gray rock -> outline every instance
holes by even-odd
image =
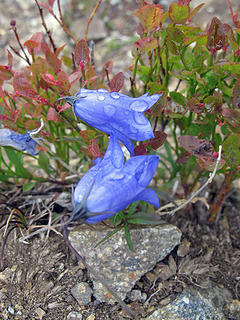
[[[81,283],[77,283],[71,290],[71,293],[75,299],[76,299],[80,306],[81,305],[86,305],[90,303],[91,302],[92,290],[87,283],[83,282],[79,282]]]
[[[89,227],[84,228],[80,227],[71,232],[69,237],[72,244],[79,254],[85,257],[87,263],[95,269],[95,270],[122,299],[124,299],[135,283],[143,275],[154,267],[157,262],[163,259],[180,243],[181,233],[177,227],[170,225],[164,225],[152,228],[132,229],[130,232],[133,245],[134,251],[129,250],[125,238],[124,230],[116,233],[116,234],[101,244],[96,248],[94,248],[98,241],[102,240],[109,232],[109,229],[104,228],[101,230],[89,230]],[[110,303],[114,302],[110,295],[99,281],[95,280],[90,273],[94,286],[94,296],[100,301],[104,301]]]
[[[209,282],[207,289],[203,289],[190,286],[180,295],[173,301],[169,304],[157,310],[145,320],[153,320],[157,319],[166,320],[226,320],[223,311],[223,307],[225,303],[231,296],[230,292],[226,289],[223,289],[215,285],[211,282]]]
[[[82,320],[82,314],[78,312],[72,311],[74,312],[70,312],[67,316],[66,320]]]

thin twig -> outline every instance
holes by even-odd
[[[196,192],[192,194],[188,200],[181,205],[171,211],[167,212],[163,212],[162,213],[161,208],[156,211],[156,213],[163,215],[167,214],[172,215],[183,208],[193,200],[208,184],[212,183],[212,181],[217,171],[219,163],[220,163],[221,157],[222,147],[220,144],[219,148],[219,152],[215,167],[213,172],[209,174],[209,178],[208,179]]]
[[[89,25],[95,14],[102,1],[103,0],[98,0],[96,5],[91,14],[90,15],[90,16],[87,21],[84,35],[85,40],[87,40],[87,37]]]

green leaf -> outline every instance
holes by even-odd
[[[159,217],[153,214],[145,212],[137,212],[132,218],[128,220],[128,223],[138,224],[147,225],[157,225],[162,223],[162,220],[159,219]]]
[[[23,187],[23,191],[25,192],[29,191],[34,188],[34,187],[36,184],[36,182],[28,182],[24,184]]]
[[[42,151],[39,152],[38,163],[39,165],[45,172],[50,173],[51,169],[50,171],[50,165],[49,160],[46,154]]]
[[[124,227],[122,226],[121,226],[116,229],[107,234],[104,238],[97,242],[97,243],[94,248],[95,248],[110,238]]]
[[[8,147],[6,147],[5,150],[9,160],[11,161],[14,166],[15,170],[15,174],[20,177],[28,179],[31,178],[31,174],[24,168],[23,163],[23,156],[22,152],[13,150],[12,148]]]
[[[174,3],[170,5],[169,12],[169,16],[171,20],[175,23],[184,23],[187,19],[188,18],[190,13],[190,9],[189,6],[180,6],[177,4]]]
[[[240,165],[240,134],[235,133],[228,137],[223,144],[223,149],[226,160],[227,158],[227,163],[229,166],[234,168]]]
[[[131,239],[129,227],[127,223],[124,225],[125,237],[126,237],[126,241],[130,250],[133,251],[133,245]]]
[[[186,105],[186,99],[181,93],[173,91],[174,92],[170,92],[170,93],[171,100],[172,98],[175,102],[180,104],[184,106]]]
[[[128,210],[128,217],[134,214],[135,211],[139,203],[139,201],[134,201],[136,202],[131,203]]]

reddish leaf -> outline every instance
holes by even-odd
[[[169,16],[171,20],[175,23],[184,23],[189,17],[190,13],[190,9],[188,5],[180,5],[173,3],[172,3],[169,8]]]
[[[38,43],[36,41],[29,39],[31,40],[28,40],[24,42],[24,46],[26,46],[28,50],[29,54],[32,54],[33,50],[38,46]]]
[[[210,52],[214,52],[214,50],[218,50],[222,49],[225,45],[226,36],[225,35],[224,26],[220,20],[216,17],[213,17],[213,20],[212,18],[210,26],[207,30],[207,48]]]
[[[49,50],[45,53],[46,59],[49,64],[54,70],[55,73],[57,74],[61,69],[61,60],[59,59],[58,58],[55,53],[54,53]]]
[[[51,8],[53,7],[55,0],[48,0],[48,2]]]
[[[109,86],[110,86],[111,91],[113,91],[117,92],[121,90],[124,84],[124,76],[123,72],[120,72],[116,74],[112,79]]]
[[[58,58],[59,55],[66,45],[65,43],[64,45],[63,45],[60,47],[58,47],[55,53]]]
[[[238,80],[235,84],[233,90],[233,104],[240,109],[240,80]]]
[[[82,138],[85,143],[90,143],[91,140],[95,137],[96,133],[94,130],[88,129],[86,130],[82,130],[80,133],[80,134]]]
[[[54,85],[56,86],[57,84],[57,82],[52,74],[42,74],[41,76],[44,81],[49,85],[51,86]]]
[[[204,107],[204,104],[200,102],[197,98],[193,98],[191,99],[187,102],[186,107],[187,109],[198,114],[202,112]]]
[[[70,108],[72,108],[72,106],[70,104],[66,103],[62,106],[58,105],[57,104],[57,109],[59,113],[60,113]]]
[[[167,137],[167,134],[165,132],[161,131],[155,131],[154,134],[155,137],[149,140],[148,144],[152,146],[151,147],[154,149],[157,149],[162,146]]]
[[[76,64],[79,65],[83,65],[84,67],[89,63],[90,57],[90,53],[88,45],[86,40],[84,39],[82,39],[77,42],[74,52],[74,59]]]
[[[213,154],[211,157],[203,158],[198,158],[197,161],[200,167],[201,167],[206,170],[211,171],[213,171],[215,169],[216,163],[216,159]],[[226,162],[222,159],[221,159],[218,165],[218,170],[222,168],[225,164]]]
[[[71,85],[75,83],[80,80],[80,79],[82,75],[82,74],[81,70],[78,70],[76,71],[71,74],[70,73],[69,79],[68,79]]]
[[[102,155],[102,154],[98,145],[96,141],[96,139],[92,139],[91,142],[90,147],[89,145],[88,149],[93,157],[95,158],[103,156]]]
[[[160,27],[161,22],[161,18],[163,11],[162,7],[160,5],[148,4],[144,6],[136,11],[135,14],[139,19],[140,20],[142,25],[146,31],[152,31]]]
[[[35,48],[34,49],[34,54],[38,54],[40,52],[43,38],[43,36],[42,32],[37,32],[33,34],[30,40],[36,41],[35,42],[39,45]]]
[[[224,118],[232,127],[236,129],[240,128],[240,110],[236,109],[233,109],[225,108],[222,111],[222,115]]]
[[[66,72],[62,71],[58,74],[57,81],[58,86],[63,90],[63,91],[68,92],[71,86],[70,81],[69,83],[68,74],[67,76]]]
[[[24,72],[22,71],[16,71],[13,78],[13,87],[16,92],[18,91],[20,92],[26,90],[31,90],[32,88],[32,87],[28,78]]]
[[[14,73],[10,70],[9,69],[8,67],[0,65],[0,81],[10,80],[12,78],[13,74]]]
[[[178,139],[179,145],[189,152],[190,154],[194,155],[199,158],[207,157],[211,157],[213,152],[213,150],[212,146],[208,140],[201,140],[194,136],[188,135],[184,135],[186,136],[182,136],[178,137]]]
[[[158,47],[158,44],[157,39],[149,37],[144,37],[146,38],[142,38],[136,41],[134,44],[136,48],[144,52],[150,51],[153,50]]]
[[[136,156],[141,155],[145,155],[147,154],[146,145],[138,145],[140,146],[136,146],[134,149],[134,155]]]
[[[60,119],[55,109],[51,107],[50,107],[47,114],[46,119],[50,121],[60,121]]]

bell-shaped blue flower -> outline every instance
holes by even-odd
[[[19,150],[28,152],[28,153],[33,155],[37,155],[36,148],[37,143],[32,138],[30,134],[35,131],[35,130],[27,132],[26,134],[20,134],[13,131],[9,129],[0,129],[0,146],[9,146]],[[39,139],[41,138],[36,138]]]
[[[151,189],[145,189],[152,179],[158,163],[158,157],[154,155],[145,156],[135,156],[124,162],[124,155],[116,136],[111,134],[108,147],[103,159],[100,158],[96,159],[95,165],[86,173],[78,183],[73,193],[74,209],[70,221],[80,219],[89,223],[95,223],[103,220],[123,209],[131,203],[140,200],[144,200],[155,206],[159,207],[159,200],[157,194]]]
[[[73,106],[75,114],[89,125],[109,134],[112,132],[127,148],[132,155],[134,155],[134,147],[132,142],[130,139],[138,141],[144,141],[153,138],[154,136],[150,123],[143,113],[145,111],[152,107],[158,100],[161,96],[161,94],[155,94],[150,97],[147,93],[139,97],[135,98],[116,92],[109,93],[106,89],[90,90],[82,88],[75,97],[63,97],[67,102]]]

